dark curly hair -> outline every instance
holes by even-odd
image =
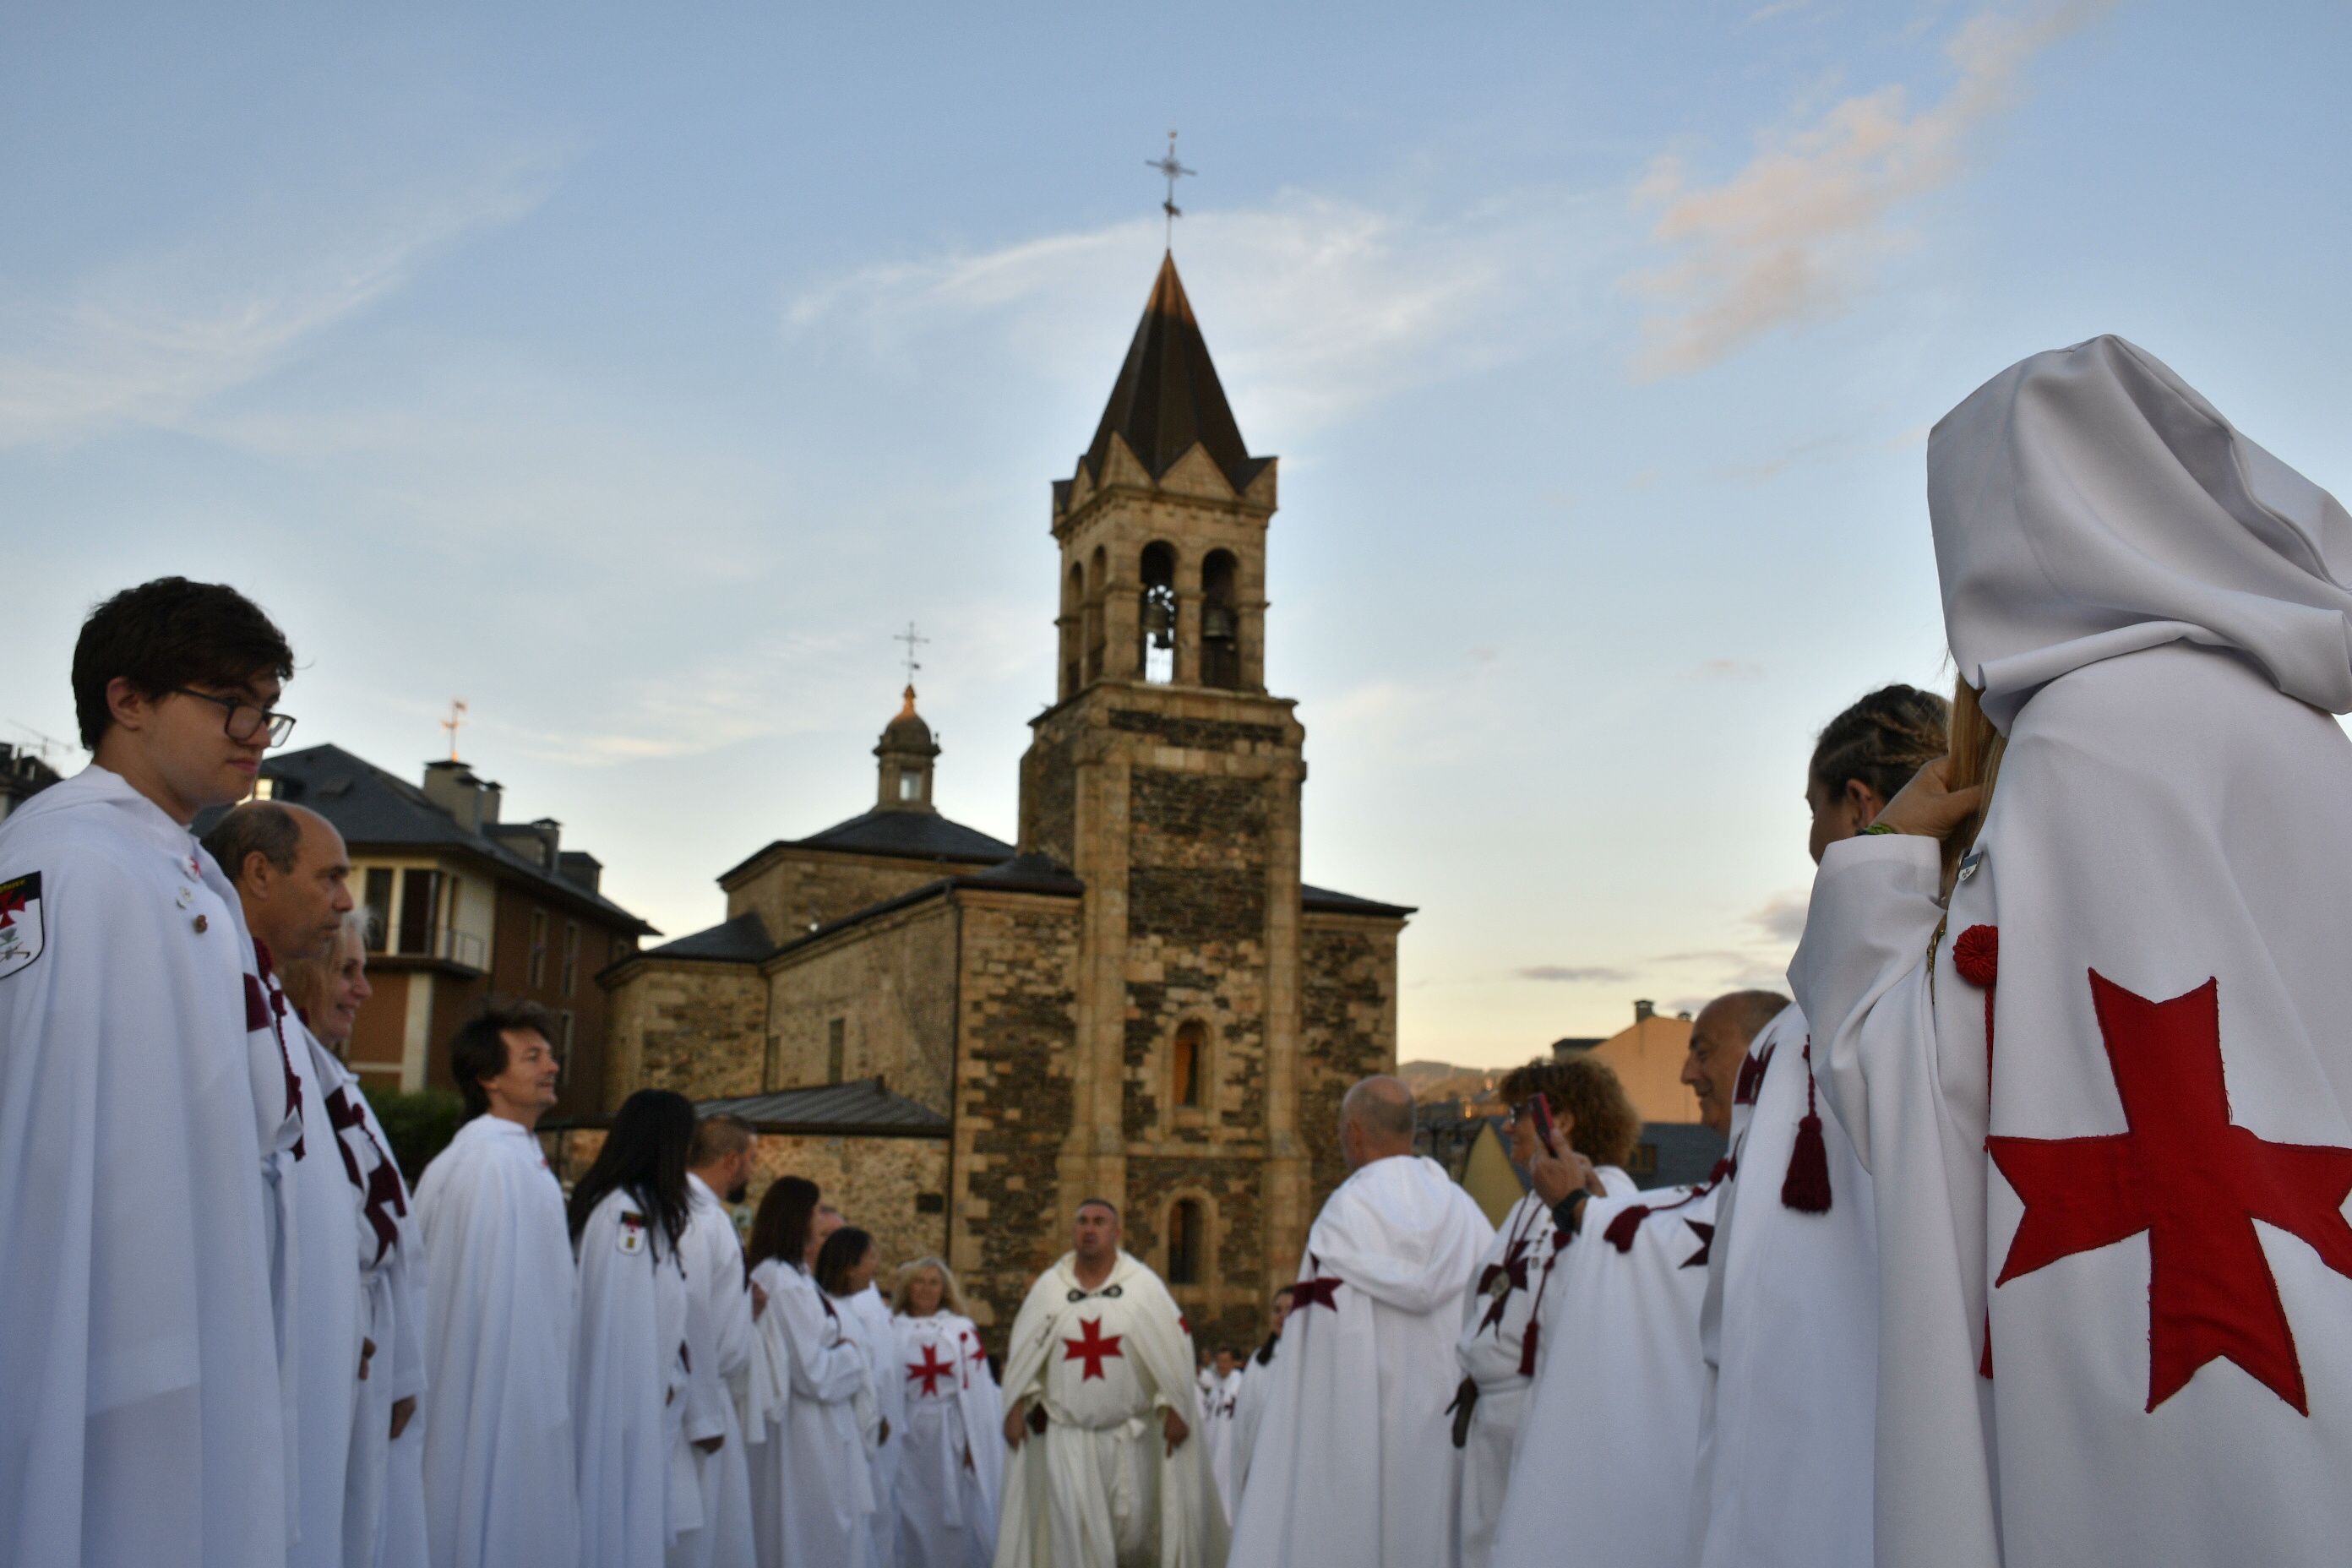
[[[1507,1071],[1498,1086],[1498,1094],[1514,1107],[1538,1092],[1545,1094],[1556,1117],[1573,1119],[1568,1134],[1570,1146],[1598,1165],[1624,1166],[1639,1139],[1642,1118],[1610,1065],[1585,1055],[1563,1059],[1540,1058]]]
[[[293,676],[293,655],[283,634],[257,605],[231,587],[168,575],[121,592],[93,608],[79,631],[70,669],[81,742],[93,752],[113,721],[106,693],[110,682],[120,676],[150,699],[185,686],[240,687],[268,674],[285,681]]]
[[[1900,683],[1870,692],[1838,715],[1821,731],[1810,764],[1811,778],[1833,797],[1843,793],[1849,780],[1863,782],[1883,800],[1891,800],[1922,766],[1944,753],[1948,742],[1949,708],[1943,697]]]

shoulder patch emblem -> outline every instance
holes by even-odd
[[[641,1214],[632,1211],[624,1211],[621,1216],[621,1227],[618,1238],[619,1252],[633,1256],[642,1251],[646,1244],[646,1220]]]
[[[0,980],[16,973],[37,959],[45,946],[41,873],[28,872],[0,881]]]

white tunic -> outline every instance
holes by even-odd
[[[234,1568],[281,1560],[287,1545],[289,1505],[255,1083],[248,1072],[246,985],[257,973],[235,891],[184,829],[117,776],[95,765],[30,800],[0,824],[0,1560],[16,1568],[131,1568],[167,1562]]]
[[[700,1525],[699,1491],[686,1457],[684,1430],[690,1352],[688,1345],[688,1287],[680,1257],[636,1194],[625,1188],[605,1194],[588,1217],[578,1240],[579,1312],[572,1380],[583,1568],[647,1568],[661,1562],[680,1531]]]
[[[761,1563],[831,1563],[851,1568],[866,1562],[875,1500],[856,1405],[870,1389],[866,1363],[856,1343],[845,1337],[836,1310],[803,1269],[772,1258],[761,1264],[751,1277],[769,1297],[757,1325],[741,1423],[751,1446],[751,1500],[757,1560]]]
[[[898,1528],[897,1483],[905,1445],[906,1412],[905,1385],[896,1363],[897,1337],[888,1303],[871,1283],[863,1290],[835,1302],[866,1361],[877,1422],[875,1436],[868,1447],[868,1462],[877,1507],[869,1541],[871,1568],[898,1568],[900,1558]]]
[[[1694,1520],[1693,1563],[1704,1568],[1863,1568],[1872,1558],[1872,1487],[1877,1353],[1877,1244],[1870,1181],[1823,1090],[1808,1071],[1805,1017],[1792,1005],[1756,1035],[1739,1076],[1746,1099],[1732,1141],[1733,1166],[1718,1195],[1702,1339],[1707,1384]],[[1800,1128],[1808,1113],[1818,1116],[1832,1197],[1827,1212],[1806,1212],[1782,1198]]]
[[[1495,1230],[1470,1197],[1431,1160],[1403,1154],[1366,1163],[1333,1194],[1314,1223],[1281,1352],[1271,1368],[1275,1383],[1235,1524],[1231,1561],[1239,1568],[1273,1568],[1313,1562],[1419,1568],[1448,1560],[1453,1538],[1447,1496],[1453,1457],[1446,1410],[1459,1380],[1454,1352],[1465,1300]]]
[[[972,1321],[942,1310],[929,1317],[898,1316],[894,1321],[895,1366],[904,1392],[908,1432],[897,1478],[901,1568],[985,1568],[993,1553],[1003,1462],[1002,1406]]]
[[[1055,1568],[1070,1563],[1213,1568],[1225,1558],[1225,1533],[1199,1436],[1192,1353],[1180,1310],[1155,1273],[1122,1251],[1106,1279],[1093,1290],[1080,1285],[1068,1253],[1034,1284],[1013,1327],[1003,1388],[1008,1405],[1025,1398],[1045,1419],[1045,1430],[1025,1439],[1006,1464],[995,1568]],[[1187,1421],[1191,1433],[1171,1456],[1166,1449],[1163,1413],[1172,1410]]]
[[[751,1568],[753,1557],[748,1449],[738,1415],[736,1390],[748,1375],[755,1331],[742,1246],[724,1204],[700,1178],[689,1173],[690,1215],[680,1249],[697,1310],[688,1320],[696,1333],[685,1430],[689,1443],[715,1436],[722,1440],[716,1453],[689,1450],[699,1492],[701,1525],[679,1537],[668,1552],[668,1568]]]
[[[517,1123],[486,1114],[468,1121],[423,1173],[415,1202],[427,1272],[426,1353],[431,1396],[423,1406],[425,1483],[430,1558],[436,1568],[572,1568],[581,1558],[571,1399],[577,1290],[562,1193],[531,1133]]]
[[[1615,1563],[1680,1563],[1687,1546],[1702,1398],[1698,1321],[1706,1279],[1715,1194],[1702,1187],[1591,1200],[1584,1205],[1580,1229],[1558,1251],[1553,1278],[1544,1290],[1540,1352],[1490,1558],[1496,1568],[1552,1568],[1571,1549],[1580,1562]]]
[[[1554,1254],[1552,1209],[1531,1191],[1511,1210],[1480,1263],[1465,1309],[1454,1352],[1461,1376],[1475,1383],[1477,1390],[1463,1447],[1454,1451],[1453,1475],[1454,1561],[1465,1568],[1484,1568],[1491,1550],[1541,1336],[1528,1340],[1545,1267]],[[1633,1196],[1639,1189],[1628,1173],[1616,1166],[1601,1166],[1597,1171],[1609,1196]]]
[[[1234,1468],[1233,1435],[1244,1368],[1238,1365],[1233,1373],[1219,1377],[1212,1367],[1208,1384],[1203,1393],[1204,1435],[1213,1479],[1222,1507],[1230,1520],[1239,1501],[1238,1478]]]
[[[1940,423],[1929,446],[1930,501],[1954,657],[2010,741],[1975,856],[1939,917],[1935,845],[1883,835],[1830,847],[1792,975],[1843,1118],[1874,1178],[1882,1265],[1876,1548],[1881,1563],[2150,1565],[2339,1562],[2352,1525],[2352,1351],[2338,1330],[2352,1307],[2352,1235],[2340,1210],[2352,1184],[2352,977],[2336,910],[2352,882],[2352,745],[2321,709],[2352,710],[2352,516],[2249,440],[2163,366],[2118,339],[2102,339],[2013,366]]]

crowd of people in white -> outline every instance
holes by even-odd
[[[1530,1568],[1562,1563],[1814,1568],[2333,1562],[2352,1531],[2352,1351],[2325,1330],[2352,1305],[2352,971],[2339,951],[2352,865],[2352,744],[2328,715],[2352,712],[2352,518],[2141,350],[2105,337],[2013,365],[1936,426],[1927,475],[1956,696],[1883,687],[1818,732],[1804,779],[1818,877],[1789,990],[1736,990],[1698,1012],[1683,1075],[1727,1151],[1704,1183],[1643,1192],[1622,1169],[1638,1127],[1614,1076],[1591,1059],[1532,1062],[1505,1079],[1513,1153],[1531,1189],[1498,1227],[1414,1144],[1412,1097],[1391,1077],[1358,1081],[1339,1114],[1348,1176],[1320,1208],[1264,1344],[1200,1354],[1180,1306],[1094,1197],[1003,1332],[1002,1380],[943,1261],[903,1263],[882,1295],[876,1241],[792,1174],[768,1183],[742,1240],[756,1134],[663,1090],[631,1095],[567,1198],[533,1135],[560,1077],[542,1018],[494,1007],[459,1030],[449,1060],[470,1117],[410,1193],[373,1112],[336,1055],[367,995],[364,933],[332,826],[288,803],[249,801],[193,841],[197,814],[249,795],[295,661],[276,626],[233,589],[167,577],[117,595],[85,622],[72,674],[89,766],[0,823],[0,1560],[14,1566],[692,1568]]]

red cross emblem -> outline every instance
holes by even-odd
[[[2150,1241],[2148,1412],[2181,1389],[2203,1364],[2226,1357],[2307,1416],[2305,1385],[2289,1323],[2254,1228],[2257,1217],[2307,1242],[2331,1268],[2352,1278],[2352,1231],[2340,1210],[2352,1187],[2352,1149],[2272,1142],[2231,1121],[2219,1037],[2217,981],[2161,1003],[2137,994],[2089,972],[2093,1002],[2127,1131],[2059,1140],[1989,1137],[1988,1152],[2026,1206],[1996,1285],[2147,1231]]]
[[[1686,1219],[1685,1223],[1700,1244],[1697,1250],[1679,1266],[1684,1268],[1708,1268],[1710,1259],[1712,1241],[1716,1229],[1715,1224]]]
[[[1123,1336],[1103,1336],[1099,1333],[1101,1319],[1081,1321],[1082,1337],[1078,1339],[1065,1339],[1066,1361],[1081,1360],[1085,1362],[1081,1382],[1105,1377],[1101,1363],[1105,1359],[1122,1357],[1120,1346]]]
[[[1479,1294],[1489,1296],[1490,1303],[1477,1331],[1497,1327],[1505,1316],[1511,1292],[1527,1289],[1529,1262],[1527,1257],[1529,1243],[1524,1238],[1510,1241],[1503,1262],[1486,1266],[1480,1276],[1477,1288]]]
[[[1293,1311],[1299,1311],[1315,1305],[1320,1305],[1336,1311],[1336,1291],[1345,1281],[1338,1277],[1320,1277],[1297,1282],[1293,1294]]]
[[[926,1343],[923,1348],[923,1362],[919,1364],[908,1364],[907,1371],[909,1381],[919,1377],[923,1381],[922,1394],[926,1397],[934,1396],[938,1393],[937,1385],[940,1379],[957,1371],[957,1363],[939,1359],[937,1345]]]
[[[14,915],[26,909],[26,900],[21,893],[12,891],[0,894],[0,930],[14,925]]]

